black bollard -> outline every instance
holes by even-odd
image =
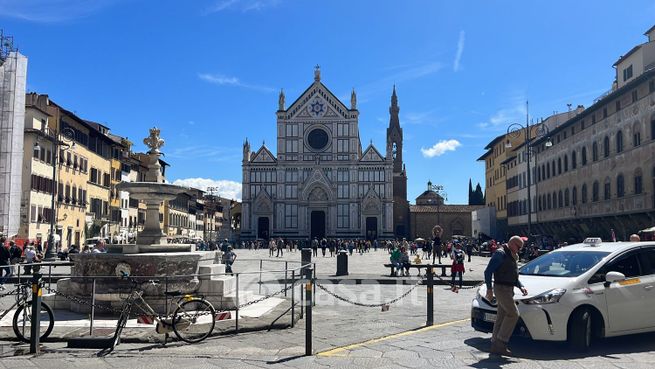
[[[313,298],[312,289],[313,284],[312,282],[313,272],[311,266],[305,270],[306,285],[306,289],[305,293],[306,297],[305,302],[305,313],[306,329],[305,356],[310,356],[313,354],[312,351],[312,296]]]
[[[42,275],[39,273],[35,273],[32,277],[32,288],[31,317],[29,317],[31,325],[30,347],[30,354],[39,354],[40,326],[40,318],[41,304],[42,292],[41,279]],[[26,309],[24,309],[24,314],[23,319],[27,319],[26,313]]]
[[[434,321],[433,318],[433,302],[434,304],[433,297],[434,297],[433,293],[434,283],[433,273],[433,269],[430,265],[427,269],[427,315],[426,326],[432,326]]]

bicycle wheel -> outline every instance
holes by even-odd
[[[30,342],[31,335],[32,307],[32,301],[28,301],[24,304],[19,305],[13,317],[13,329],[15,334],[18,339],[24,342]],[[55,318],[52,309],[46,304],[42,302],[41,304],[40,321],[40,330],[42,333],[39,340],[45,340],[53,330]]]
[[[112,350],[119,344],[120,340],[120,336],[124,327],[126,326],[127,321],[129,317],[129,313],[130,309],[124,309],[121,313],[118,320],[116,329],[113,340],[112,346]]]
[[[195,299],[184,302],[178,306],[173,315],[172,324],[175,334],[182,340],[188,343],[196,343],[202,341],[210,335],[215,326],[215,310],[211,304],[207,301],[202,299]]]

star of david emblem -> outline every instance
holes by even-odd
[[[324,105],[321,101],[317,100],[314,103],[310,104],[311,108],[311,113],[312,113],[316,116],[317,116],[321,115],[324,111]]]

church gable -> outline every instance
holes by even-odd
[[[285,119],[302,118],[312,118],[316,119],[325,118],[332,118],[347,119],[352,118],[347,107],[328,89],[321,82],[315,82],[286,110],[288,114]]]
[[[322,170],[315,168],[312,173],[307,179],[303,185],[303,198],[308,199],[311,197],[315,198],[323,193],[329,198],[331,198],[330,194],[332,193],[331,189],[332,185],[331,181],[326,177]],[[317,187],[321,189],[321,191],[316,191]]]
[[[382,162],[385,160],[384,159],[374,146],[371,144],[365,151],[362,156],[363,157],[359,160],[362,162]]]
[[[368,191],[364,197],[362,201],[362,212],[365,214],[379,214],[381,210],[381,203],[379,194],[375,191],[374,186],[370,186]]]
[[[256,163],[275,163],[276,159],[274,155],[264,146],[262,146],[254,155],[251,161],[251,162]]]

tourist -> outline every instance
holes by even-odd
[[[276,247],[276,243],[274,239],[270,239],[268,243],[269,249],[269,257],[273,257],[274,255],[275,249]]]
[[[630,239],[629,237],[630,242],[640,242],[640,236],[636,234],[634,234],[630,235]]]
[[[518,236],[512,236],[507,245],[504,245],[493,254],[484,273],[485,281],[487,289],[485,297],[488,301],[492,301],[495,294],[497,305],[497,314],[493,330],[491,342],[491,352],[495,354],[504,355],[512,355],[507,346],[511,335],[519,318],[519,312],[513,298],[515,286],[519,288],[525,297],[528,293],[527,289],[522,285],[519,279],[518,266],[518,255],[523,245],[523,240]],[[492,277],[494,281],[492,289]]]
[[[407,249],[405,247],[401,247],[400,263],[401,265],[404,269],[403,275],[405,276],[409,276],[410,261]]]
[[[394,270],[393,275],[397,276],[399,271],[402,272],[401,252],[400,251],[398,247],[394,248],[392,252],[391,251],[390,261],[393,266]]]
[[[354,242],[352,239],[348,241],[348,250],[350,255],[352,257],[355,246]]]
[[[4,283],[12,274],[12,269],[10,263],[11,258],[11,254],[9,250],[5,245],[6,240],[4,237],[0,237],[0,274],[1,272],[0,279],[0,290],[5,290]]]
[[[441,236],[443,233],[443,228],[439,225],[435,225],[432,230],[433,241],[432,254],[432,264],[435,264],[435,259],[439,258],[438,259],[438,263],[441,264]]]
[[[467,240],[466,243],[466,253],[468,257],[468,262],[470,263],[473,252],[474,246],[472,241],[471,240]]]
[[[312,254],[313,257],[317,257],[318,256],[318,252],[319,242],[317,238],[315,236],[311,242]]]
[[[93,248],[87,245],[85,245],[82,250],[82,254],[86,254],[91,253],[91,249]]]
[[[330,253],[330,257],[334,257],[335,256],[336,248],[336,242],[334,239],[330,239],[328,242],[328,248]]]
[[[24,265],[24,270],[25,274],[30,274],[33,272],[38,272],[41,267],[34,265],[30,265],[40,261],[41,260],[37,257],[37,253],[34,246],[31,244],[26,247],[25,254],[25,263],[29,265]]]
[[[283,257],[284,246],[284,242],[282,238],[280,237],[279,236],[276,244],[277,252],[276,257]]]
[[[320,243],[321,250],[322,252],[322,256],[325,257],[326,257],[327,244],[327,240],[324,238],[323,238]]]
[[[233,251],[232,246],[228,246],[227,252],[223,253],[222,260],[225,265],[225,272],[228,273],[232,274],[233,273],[232,268],[232,266],[235,261],[237,257],[237,256]]]
[[[465,270],[464,264],[465,254],[462,248],[461,243],[455,240],[453,249],[450,256],[452,260],[451,273],[452,279],[451,283],[451,287],[452,291],[457,292],[457,289],[455,285],[455,279],[458,274],[459,278],[459,287],[461,290],[463,283],[463,274]]]

